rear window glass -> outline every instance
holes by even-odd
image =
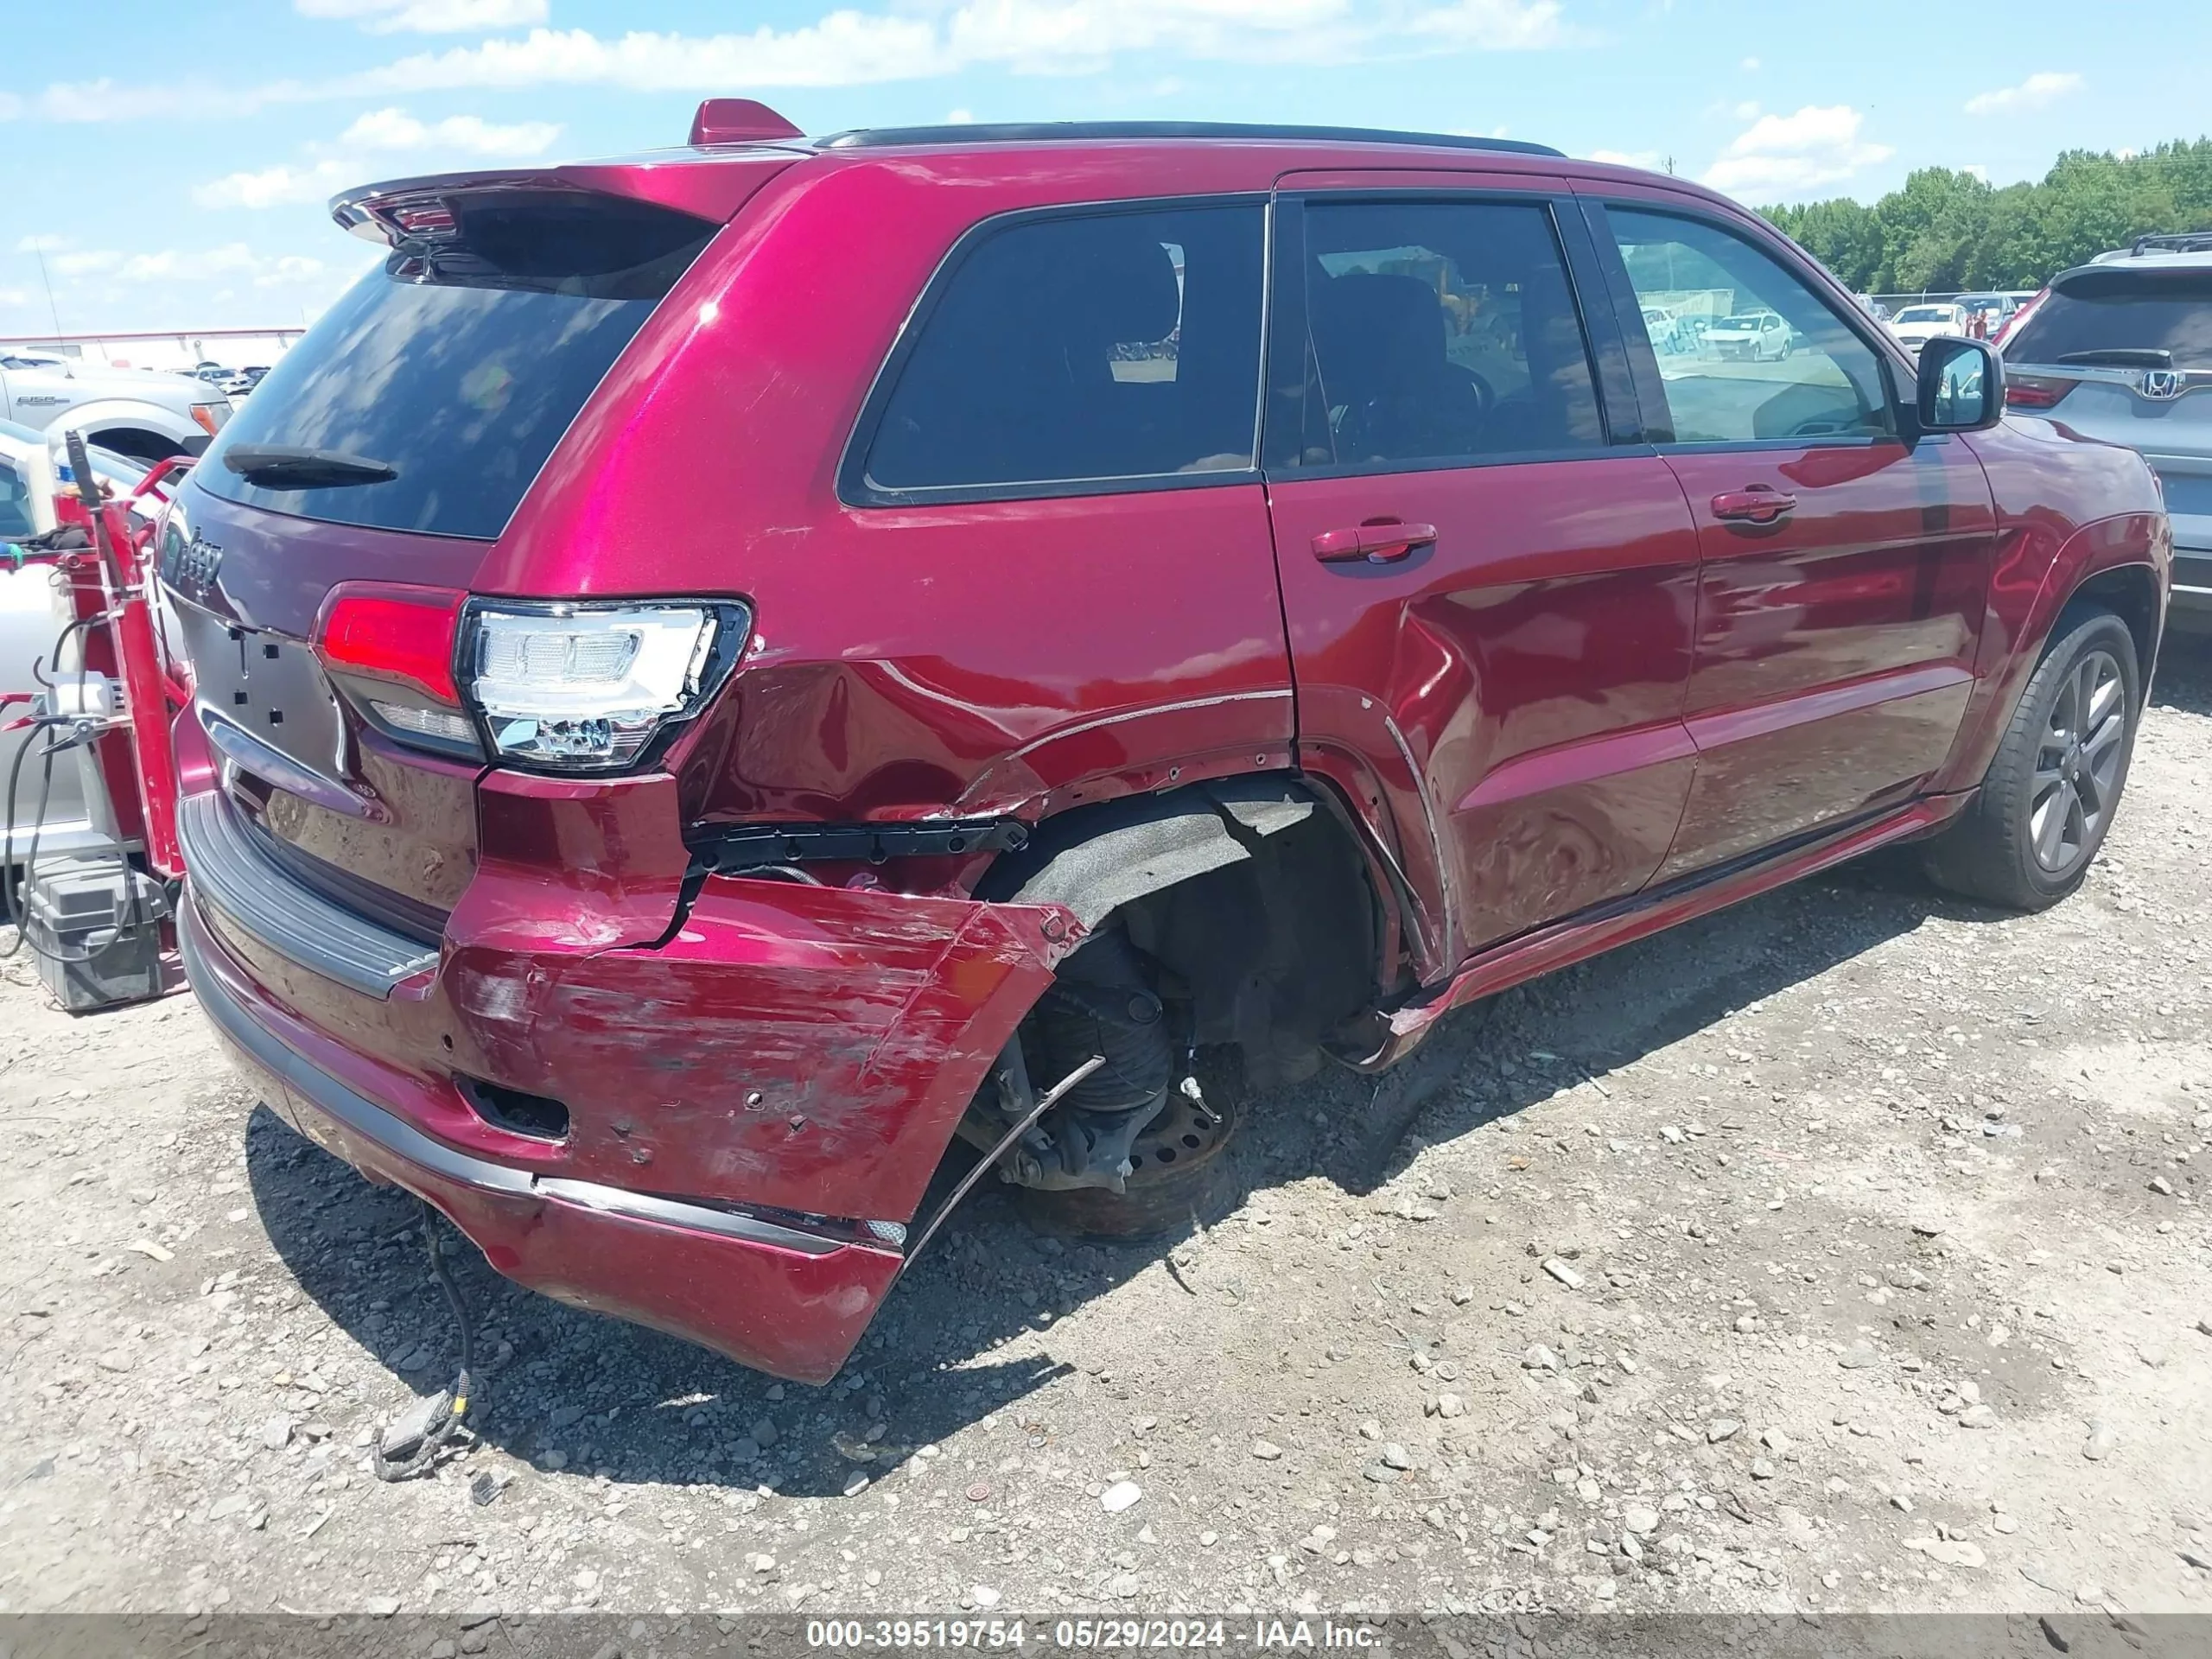
[[[2164,353],[2171,358],[2171,367],[2212,368],[2212,270],[2182,272],[2091,271],[2048,295],[2005,346],[2005,357],[2015,363],[2062,364],[2083,353]]]
[[[954,267],[900,366],[867,455],[864,486],[875,491],[1052,486],[1140,478],[1243,472],[1254,467],[1262,324],[1263,218],[1259,204],[1230,204],[1017,220],[987,234]]]
[[[325,314],[259,384],[193,471],[197,484],[226,499],[325,522],[484,539],[499,536],[542,465],[620,353],[717,227],[702,220],[646,204],[569,193],[512,193],[452,200],[454,226],[403,242]],[[242,475],[224,457],[265,446],[324,451],[390,470],[391,477],[306,488],[280,473],[261,483]]]

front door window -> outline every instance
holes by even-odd
[[[1615,207],[1607,212],[1656,358],[1675,442],[1688,443],[1885,437],[1895,435],[1886,385],[1877,354],[1796,276],[1748,243],[1699,220]]]

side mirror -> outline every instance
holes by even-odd
[[[1986,340],[1945,335],[1926,341],[1918,356],[1916,391],[1917,423],[1923,432],[1973,431],[1994,426],[2005,411],[2005,379],[2002,359]]]

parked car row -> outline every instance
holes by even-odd
[[[1655,353],[1662,357],[1693,357],[1777,361],[1794,350],[1796,336],[1787,323],[1773,312],[1756,309],[1738,315],[1719,315],[1707,313],[1671,311],[1661,306],[1645,305],[1640,310]]]
[[[346,193],[334,214],[388,252],[303,338],[197,465],[158,534],[181,674],[184,955],[203,1008],[273,1108],[336,1154],[437,1205],[513,1278],[810,1382],[834,1374],[929,1230],[919,1206],[953,1138],[1054,1225],[1127,1235],[1189,1223],[1245,1115],[1325,1059],[1378,1071],[1408,1055],[1450,1008],[1878,846],[1917,839],[1936,880],[1990,902],[2039,909],[2075,889],[2113,821],[2165,612],[2170,526],[2144,460],[2025,412],[2002,420],[2006,366],[1986,342],[1929,334],[1916,356],[1765,222],[1710,190],[1516,142],[1405,134],[1131,124],[886,130],[812,141],[757,104],[702,105],[677,194],[663,161],[454,174]],[[1343,1127],[1370,1180],[1421,1096],[1387,1088]],[[1245,1103],[1208,1095],[1200,1052],[1235,1056]]]
[[[1981,292],[1960,295],[1950,300],[1915,302],[1900,305],[1896,310],[1868,296],[1859,296],[1861,306],[1871,317],[1885,325],[1910,352],[1916,352],[1929,340],[1949,335],[1996,340],[2014,321],[2030,296],[2009,292]]]
[[[239,369],[233,369],[209,361],[203,361],[190,372],[193,377],[220,390],[230,398],[241,398],[251,391],[269,372],[268,365],[255,365]]]

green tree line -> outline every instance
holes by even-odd
[[[2042,181],[1994,188],[1971,174],[1938,167],[1914,171],[1902,187],[1869,207],[1847,198],[1761,209],[1764,216],[1814,254],[1854,289],[1867,293],[2035,289],[2052,275],[2145,233],[2212,230],[2212,137],[2170,143],[2131,156],[2082,150],[2064,152]]]

